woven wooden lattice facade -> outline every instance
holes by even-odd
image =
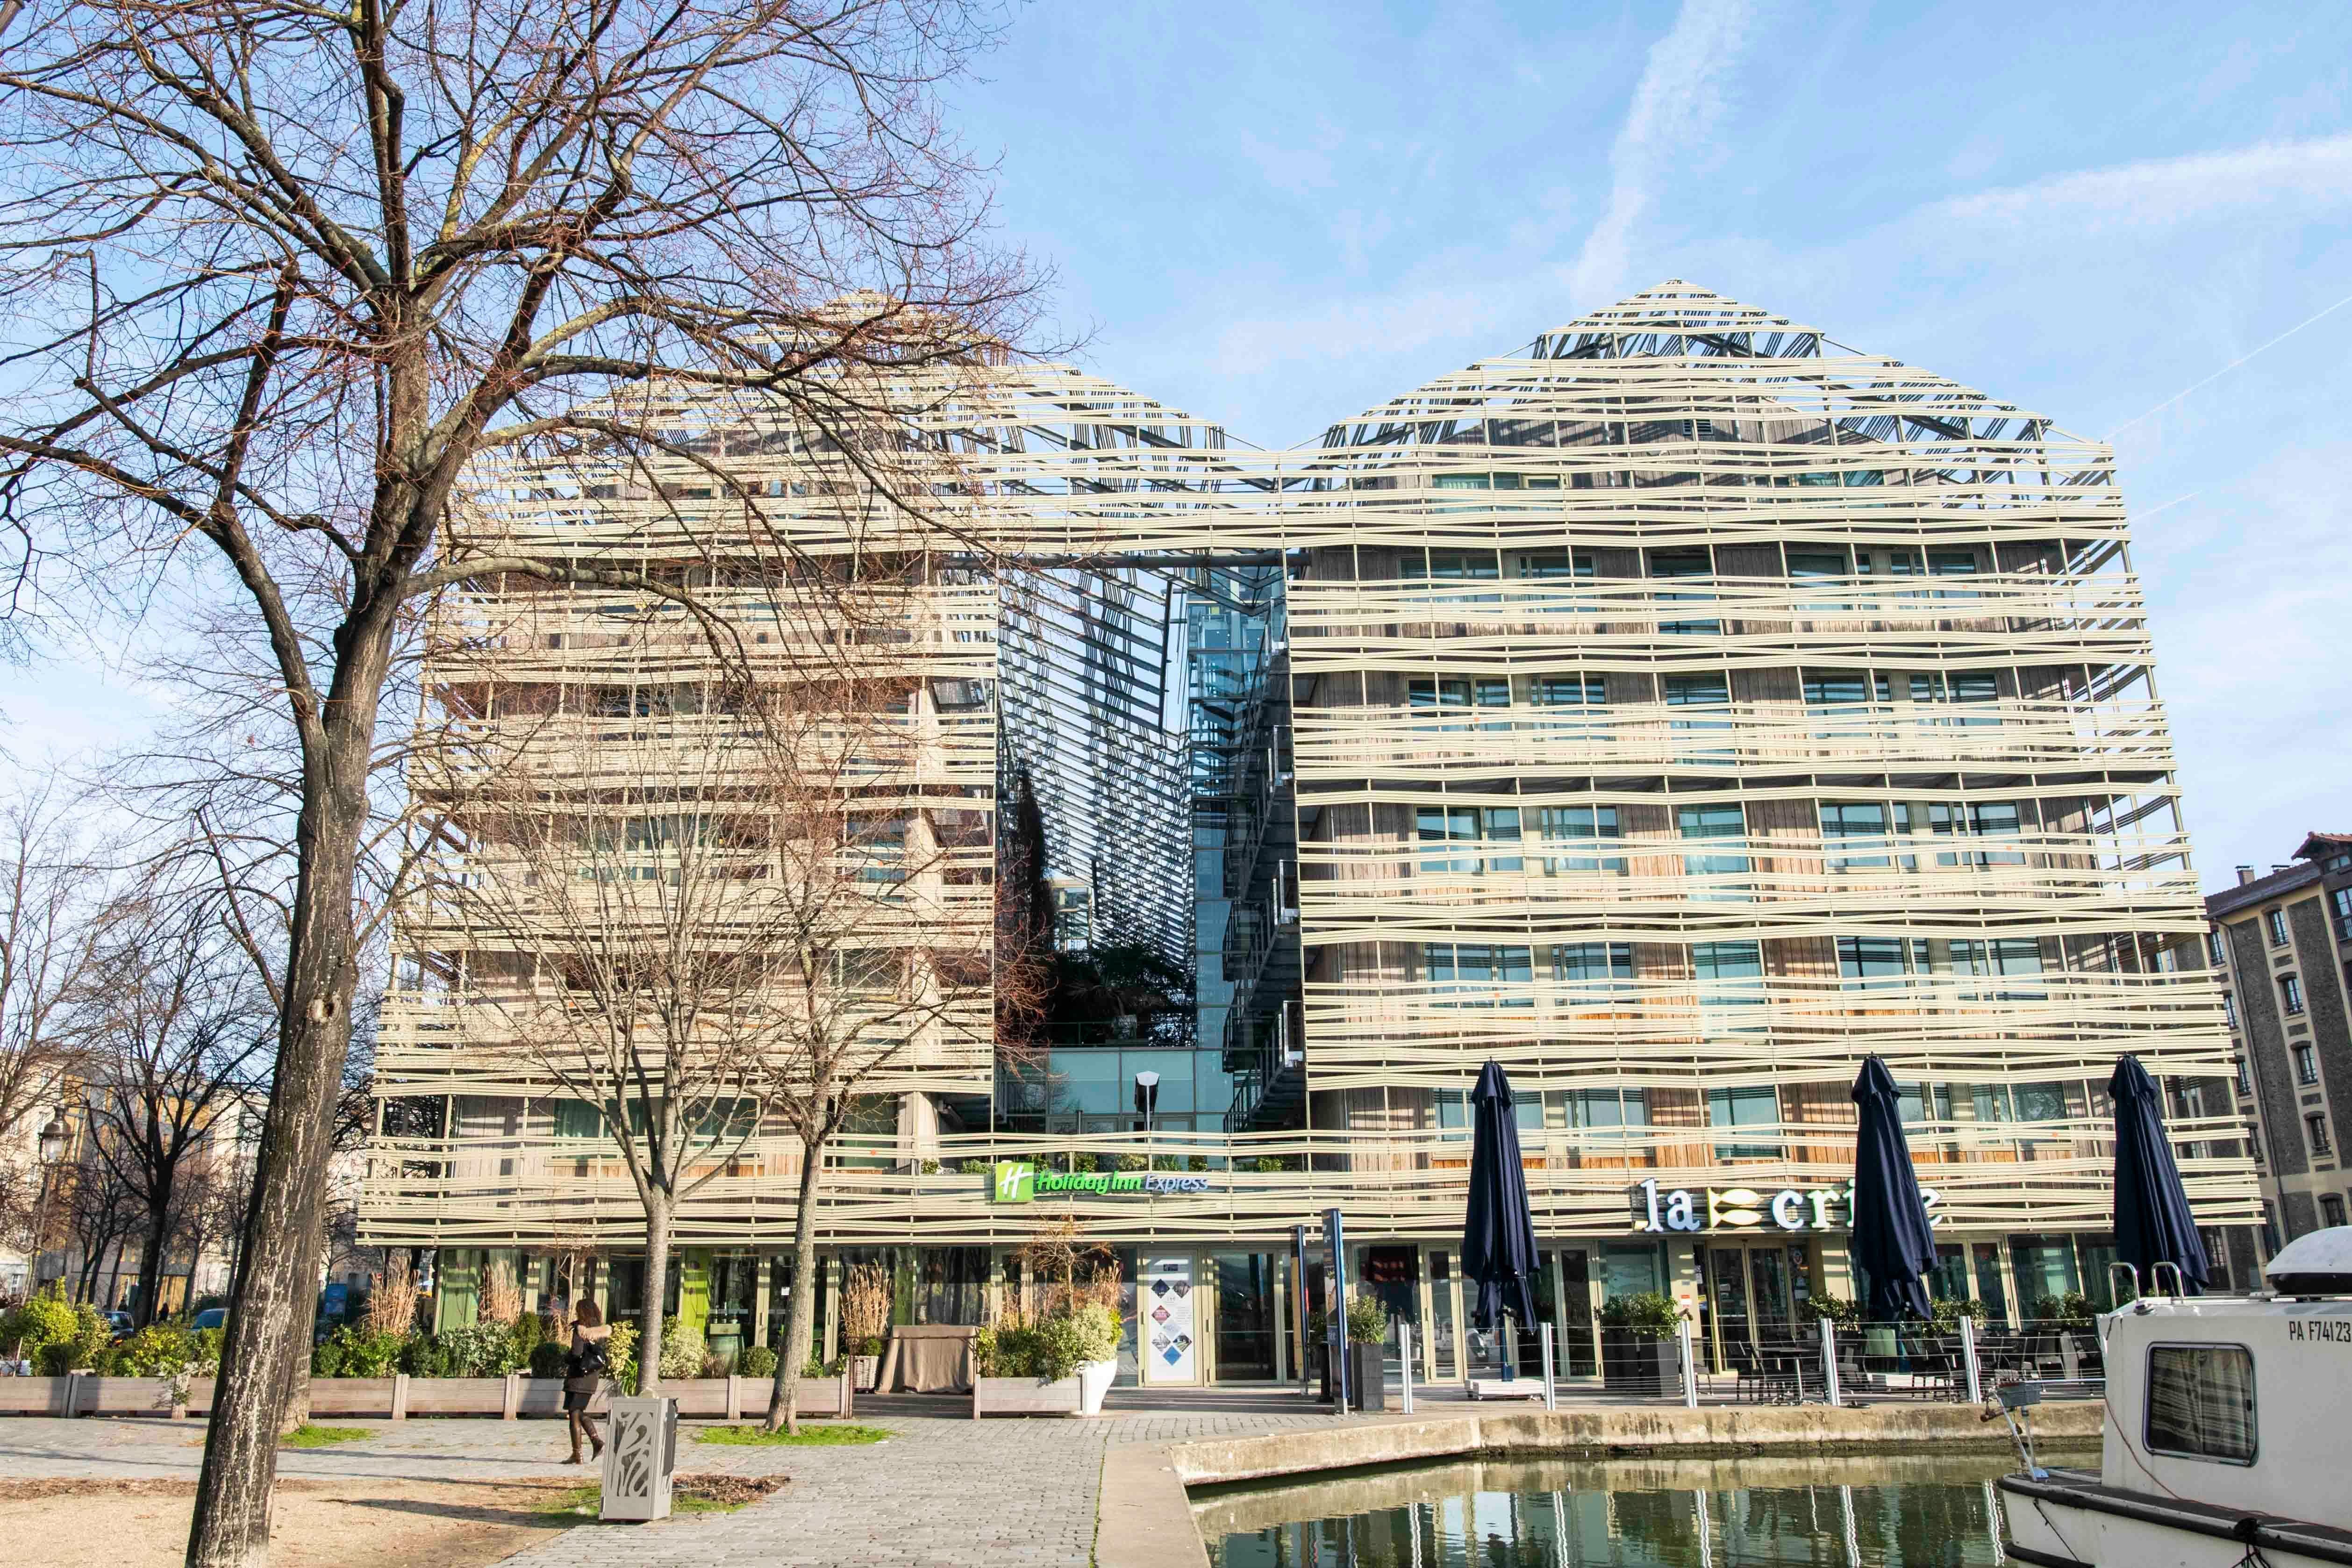
[[[1851,1170],[1849,1082],[1867,1052],[1918,1089],[1914,1148],[1956,1235],[2103,1226],[2109,1146],[2097,1088],[2123,1051],[2182,1085],[2231,1072],[2125,516],[2109,449],[1971,390],[1696,289],[1670,283],[1423,387],[1285,453],[1236,447],[1216,427],[1062,366],[924,372],[864,396],[898,410],[903,462],[934,503],[914,516],[790,425],[718,402],[678,405],[676,426],[706,433],[701,463],[653,457],[598,484],[508,475],[474,533],[657,561],[792,546],[815,556],[886,549],[923,562],[866,655],[915,679],[909,751],[891,780],[910,813],[993,814],[1001,754],[994,704],[964,700],[1007,675],[1000,630],[1024,612],[1023,576],[1209,553],[1281,552],[1287,581],[1307,1131],[1156,1141],[1208,1176],[1208,1192],[1090,1204],[1105,1237],[1266,1240],[1334,1203],[1359,1236],[1443,1236],[1458,1229],[1464,1156],[1457,1098],[1490,1056],[1520,1089],[1538,1226],[1549,1235],[1622,1233],[1629,1183],[1764,1189],[1831,1185]],[[378,1147],[365,1222],[377,1239],[526,1243],[558,1232],[625,1238],[639,1222],[618,1167],[556,1139],[493,1041],[476,1051],[463,1004],[404,993],[386,1012],[384,1091],[456,1096],[454,1139]],[[688,678],[708,655],[685,618],[584,595],[482,595],[453,611],[444,681],[583,689]],[[1029,1216],[991,1205],[979,1162],[1081,1152],[1109,1165],[1141,1152],[1136,1138],[853,1140],[825,1204],[830,1239],[950,1244],[1019,1238]],[[681,1219],[682,1241],[772,1242],[788,1233],[797,1146],[762,1138]],[[2200,1216],[2217,1226],[2259,1219],[2241,1127],[2222,1091],[2173,1125]],[[949,1095],[989,1092],[988,997],[877,1088]],[[988,888],[965,881],[914,889],[906,939],[986,947]],[[786,679],[835,654],[824,628],[747,602],[752,659]],[[548,734],[597,778],[600,717]],[[759,528],[730,521],[742,506],[708,465],[761,498]],[[408,947],[447,940],[418,909],[401,926]]]

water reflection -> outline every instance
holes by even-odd
[[[2000,1516],[1992,1479],[2015,1462],[1987,1456],[1886,1460],[1759,1460],[1587,1465],[1494,1461],[1370,1473],[1306,1485],[1226,1491],[1195,1499],[1194,1510],[1217,1568],[1560,1568],[1576,1563],[1626,1568],[1755,1568],[1767,1564],[1832,1568],[1935,1568],[2002,1563]]]

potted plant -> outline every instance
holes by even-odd
[[[1350,1390],[1357,1409],[1370,1411],[1385,1410],[1384,1349],[1391,1321],[1383,1304],[1370,1295],[1360,1294],[1349,1303],[1346,1319]]]
[[[876,1391],[884,1336],[888,1328],[893,1300],[887,1270],[881,1264],[856,1264],[849,1268],[841,1289],[842,1348],[850,1359],[853,1386],[860,1392]]]
[[[1676,1339],[1680,1320],[1671,1300],[1661,1292],[1648,1291],[1607,1299],[1600,1313],[1604,1385],[1612,1391],[1654,1395],[1668,1393],[1679,1384],[1680,1372]]]
[[[1013,1313],[974,1338],[976,1396],[983,1407],[1002,1411],[1097,1415],[1116,1372],[1120,1323],[1117,1310],[1098,1301],[1080,1301],[1057,1308],[1033,1321]]]

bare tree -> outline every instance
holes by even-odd
[[[15,1145],[15,1134],[27,1119],[44,1116],[56,1100],[78,1047],[73,1005],[92,954],[94,887],[101,881],[71,829],[72,806],[47,784],[0,806],[0,1151]],[[10,1172],[5,1176],[7,1190],[30,1194],[38,1185],[39,1172]]]
[[[215,1152],[232,1158],[241,1108],[261,1089],[273,1028],[267,995],[246,964],[179,889],[140,889],[109,912],[101,949],[86,979],[84,1094],[97,1155],[139,1198],[145,1215],[135,1320],[142,1328],[155,1317],[173,1241],[187,1244],[192,1258],[207,1227],[203,1174]]]
[[[89,1126],[79,1141],[79,1157],[57,1175],[48,1199],[79,1266],[79,1277],[72,1293],[76,1300],[98,1300],[100,1279],[107,1274],[110,1261],[119,1271],[121,1246],[139,1233],[145,1215],[141,1196],[98,1146],[109,1134],[102,1126]]]
[[[644,1214],[646,1246],[638,1360],[642,1393],[659,1388],[664,1286],[679,1205],[744,1158],[764,1129],[798,1135],[802,1200],[797,1279],[813,1272],[814,1197],[826,1146],[860,1087],[933,1040],[985,986],[985,966],[925,948],[950,846],[934,817],[910,809],[902,784],[919,750],[911,681],[879,677],[750,683],[719,679],[685,713],[520,730],[488,790],[450,812],[452,845],[409,932],[446,945],[432,961],[457,972],[467,1016],[497,1036],[465,1045],[499,1078],[529,1077],[556,1091],[553,1131],[598,1137],[618,1152]],[[805,1290],[787,1344],[806,1348]]]
[[[0,209],[0,284],[15,330],[10,409],[0,427],[0,508],[20,545],[19,607],[80,587],[126,609],[144,609],[158,586],[239,611],[265,646],[300,760],[275,1073],[187,1561],[204,1568],[263,1563],[279,1415],[304,1345],[333,1110],[359,971],[352,904],[386,673],[423,598],[488,572],[627,588],[690,604],[677,584],[562,547],[472,542],[447,525],[481,455],[596,446],[686,454],[663,416],[667,387],[726,388],[786,401],[814,428],[851,423],[841,367],[903,367],[1018,339],[1028,283],[974,237],[984,208],[976,171],[941,130],[932,90],[983,39],[955,0],[490,1],[462,6],[288,7],[267,0],[34,0],[0,56],[0,134],[13,174]],[[763,489],[732,487],[744,529],[772,532]]]

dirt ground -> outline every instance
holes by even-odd
[[[495,1563],[561,1529],[534,1511],[568,1489],[562,1482],[352,1480],[283,1479],[278,1484],[271,1556],[273,1568],[465,1568]],[[50,1568],[175,1568],[183,1563],[194,1489],[194,1480],[110,1480],[60,1479],[0,1480],[0,1559]]]

